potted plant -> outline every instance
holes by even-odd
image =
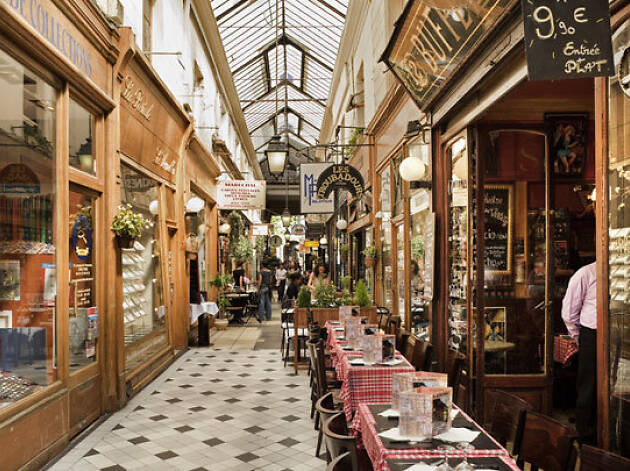
[[[241,236],[237,242],[232,252],[232,258],[237,261],[250,262],[253,260],[253,252],[254,248],[251,242],[247,237]]]
[[[362,307],[371,307],[371,300],[366,286],[363,280],[359,280],[357,283],[356,288],[354,295],[353,301],[355,305]]]
[[[365,248],[362,253],[365,257],[365,261],[366,267],[370,268],[374,266],[376,261],[376,256],[377,252],[376,247],[372,245]]]
[[[341,260],[344,262],[348,262],[347,261],[349,250],[349,245],[347,244],[342,244],[340,247]]]
[[[149,227],[149,222],[140,214],[134,213],[130,204],[120,205],[117,212],[114,217],[111,229],[115,234],[119,248],[124,249],[132,248],[135,240],[141,235],[144,229]]]
[[[315,298],[315,306],[319,308],[329,308],[335,306],[336,290],[334,285],[330,282],[326,282],[322,281],[315,288],[313,294]]]
[[[306,286],[302,286],[298,292],[297,303],[297,308],[311,308],[311,293],[310,289]]]
[[[232,276],[228,274],[218,274],[214,279],[210,281],[210,285],[217,288],[219,292],[218,295],[217,305],[219,309],[219,312],[215,321],[215,327],[220,330],[227,328],[228,322],[227,316],[225,314],[226,309],[231,305],[230,300],[224,295],[225,289],[233,280]]]

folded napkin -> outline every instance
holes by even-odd
[[[450,413],[451,419],[452,420],[454,420],[459,414],[459,410],[453,408]]]
[[[430,464],[424,463],[417,463],[407,468],[405,468],[405,471],[434,471],[437,467],[438,466]]]
[[[359,358],[351,358],[353,359],[349,360],[350,364],[355,365],[364,365],[365,363],[363,358],[357,357]]]
[[[401,358],[395,358],[392,360],[380,362],[376,363],[379,365],[383,365],[392,366],[402,364],[403,362]]]
[[[399,433],[398,427],[394,427],[396,428],[389,429],[385,431],[377,434],[382,438],[393,441],[402,441],[417,442],[427,440],[431,437],[416,436],[418,437],[412,436],[404,436]]]
[[[336,339],[339,340],[345,340],[345,336],[337,336]]]
[[[342,327],[337,327],[339,328],[334,328],[334,331],[341,332],[343,332],[345,329]]]
[[[399,417],[400,415],[399,411],[395,410],[390,408],[380,413],[379,415],[385,417],[389,418],[392,417]]]
[[[448,431],[434,437],[438,440],[448,442],[467,442],[469,443],[476,439],[480,433],[479,431],[473,431],[466,428],[452,428]]]

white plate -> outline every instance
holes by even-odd
[[[396,359],[388,361],[382,362],[378,362],[375,364],[380,365],[393,366],[398,365],[403,363],[402,359],[398,358],[396,358]]]

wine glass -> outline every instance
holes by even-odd
[[[449,464],[448,459],[449,461],[449,451],[454,449],[449,445],[441,445],[437,447],[445,451],[444,461],[439,464],[435,469],[435,471],[454,471],[454,467],[453,469]]]
[[[467,462],[468,456],[467,451],[473,450],[476,448],[468,442],[461,442],[457,444],[457,449],[463,451],[463,461],[458,464],[455,468],[455,471],[475,471],[475,466]]]

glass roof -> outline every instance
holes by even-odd
[[[213,9],[249,131],[260,161],[264,160],[264,148],[274,134],[288,134],[291,147],[296,150],[316,144],[325,109],[334,66],[345,21],[348,0],[209,0]]]

